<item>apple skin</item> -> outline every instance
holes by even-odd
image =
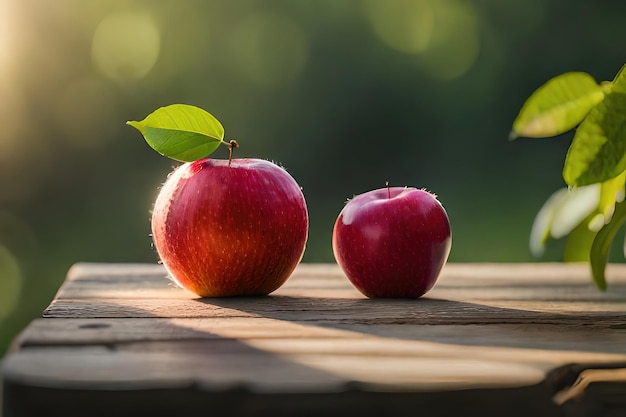
[[[442,268],[447,261],[451,247],[451,230],[448,216],[444,208],[434,195],[424,190],[408,187],[392,187],[370,191],[357,196],[347,202],[337,219],[333,230],[332,243],[335,259],[351,282],[361,293],[370,298],[419,298],[430,290],[435,284]]]
[[[152,213],[152,229],[154,245],[159,256],[174,281],[184,288],[202,297],[224,297],[266,295],[280,287],[289,277],[303,256],[308,233],[308,214],[304,196],[299,185],[284,169],[268,161],[257,159],[234,159],[230,161],[207,158],[179,166],[171,173],[158,194]]]

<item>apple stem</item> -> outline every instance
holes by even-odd
[[[387,181],[386,180],[385,185],[387,189],[388,199],[391,199],[391,195],[390,191],[389,182]]]
[[[229,148],[229,161],[228,166],[230,167],[232,159],[233,153],[233,149],[239,147],[239,145],[237,141],[233,139],[234,140],[230,140],[228,144]]]

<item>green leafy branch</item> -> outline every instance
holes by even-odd
[[[567,237],[564,254],[564,262],[590,262],[593,280],[599,289],[606,290],[605,270],[611,245],[619,230],[626,220],[625,186],[626,178],[626,64],[612,81],[599,83],[589,74],[580,72],[569,72],[553,78],[540,87],[527,99],[514,122],[510,139],[521,137],[541,138],[555,136],[577,128],[567,153],[563,169],[563,178],[568,187],[557,191],[546,201],[536,216],[530,236],[530,247],[533,254],[539,256],[543,253],[547,239]]]

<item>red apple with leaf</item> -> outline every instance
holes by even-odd
[[[140,131],[149,145],[163,155],[184,162],[169,175],[158,195],[152,211],[152,233],[156,251],[173,280],[186,289],[202,297],[248,296],[269,294],[278,288],[288,279],[303,255],[308,233],[308,216],[305,199],[299,185],[284,169],[273,163],[259,159],[232,159],[232,153],[238,142],[223,140],[224,129],[218,120],[208,112],[193,106],[178,104],[160,108],[139,122],[133,121],[127,123]],[[207,158],[221,143],[230,147],[230,159],[224,160]]]
[[[424,190],[410,187],[387,187],[361,194],[348,201],[336,220],[332,238],[333,252],[338,263],[354,286],[365,295],[371,298],[419,298],[434,286],[440,273],[448,258],[451,247],[451,231],[448,217],[444,208],[434,195]]]

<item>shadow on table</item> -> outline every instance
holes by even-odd
[[[601,320],[584,312],[575,315],[571,314],[535,311],[491,306],[486,304],[427,298],[415,300],[392,299],[336,298],[299,297],[271,295],[267,297],[240,299],[195,299],[200,303],[224,308],[240,310],[251,315],[295,322],[306,325],[333,328],[388,338],[428,341],[447,344],[553,350],[588,351],[602,353],[624,354],[623,337],[617,337],[626,333],[626,317],[622,315],[611,317],[603,316]]]

